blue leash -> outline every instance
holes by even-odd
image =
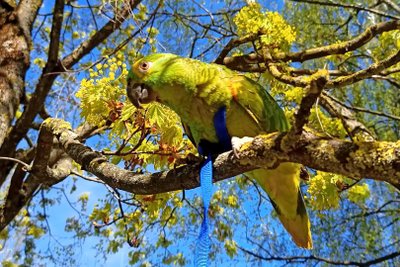
[[[201,189],[203,201],[203,219],[198,240],[196,247],[195,258],[195,266],[201,267],[205,267],[209,265],[209,260],[208,256],[210,251],[210,246],[211,246],[208,228],[209,230],[208,210],[212,194],[212,179],[213,175],[212,170],[213,162],[210,153],[206,160],[201,167],[200,172],[200,179]]]
[[[196,247],[194,263],[196,267],[205,267],[209,266],[209,255],[211,243],[209,235],[209,228],[208,209],[212,195],[213,161],[212,156],[232,149],[231,142],[226,125],[226,107],[221,107],[214,116],[214,125],[219,143],[212,143],[205,140],[201,140],[198,146],[199,153],[204,156],[204,155],[208,155],[200,170],[200,181],[203,204],[203,219]]]

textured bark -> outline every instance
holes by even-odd
[[[38,149],[31,149],[23,153],[17,153],[16,157],[25,162],[33,162],[29,169],[24,169],[19,166],[17,166],[15,171],[11,178],[11,182],[4,202],[0,207],[0,231],[8,225],[33,196],[36,191],[43,185],[49,187],[62,181],[69,175],[72,168],[72,158],[61,149],[57,144],[53,144],[54,137],[52,133],[41,130],[39,139],[43,141],[38,144]],[[87,124],[84,124],[76,130],[78,140],[83,141],[88,137],[96,133],[97,127],[92,127]],[[28,177],[24,180],[27,174],[27,170],[29,173]]]
[[[20,140],[25,136],[30,127],[33,120],[38,112],[42,109],[45,97],[46,97],[57,75],[45,75],[55,70],[54,69],[58,61],[59,43],[59,39],[62,25],[64,8],[64,0],[59,0],[55,3],[52,26],[50,37],[50,42],[48,56],[48,60],[42,74],[35,91],[32,95],[21,117],[13,128],[9,133],[6,139],[6,143],[1,147],[0,154],[11,156]]]
[[[353,142],[332,138],[322,137],[311,132],[303,131],[295,144],[288,145],[287,142],[293,142],[287,138],[287,134],[274,133],[257,137],[248,145],[244,145],[237,158],[230,152],[222,154],[214,161],[214,182],[228,178],[259,167],[268,168],[274,168],[281,162],[296,162],[315,169],[344,175],[356,179],[368,178],[381,181],[386,181],[400,189],[400,141],[394,142]],[[41,131],[46,132],[47,138],[40,139],[38,143],[48,143],[51,134],[55,136],[66,153],[86,170],[90,172],[109,185],[126,191],[138,194],[153,194],[183,189],[190,189],[199,186],[199,164],[181,167],[168,171],[151,174],[138,174],[120,168],[108,162],[106,157],[79,142],[76,133],[70,130],[69,124],[61,120],[49,119],[42,126]],[[50,153],[45,150],[41,153]]]
[[[23,31],[18,22],[18,18],[14,7],[11,6],[0,0],[0,146],[2,145],[8,133],[12,121],[14,117],[24,91],[24,79],[26,71],[29,65],[29,44],[30,40],[25,36]]]
[[[14,118],[22,97],[24,97],[24,83],[26,71],[30,63],[30,59],[29,54],[31,46],[31,37],[30,33],[32,26],[42,2],[41,0],[21,0],[17,8],[15,5],[8,5],[4,2],[0,0],[0,148],[3,147],[5,140],[7,140],[11,129],[11,123]],[[8,162],[0,162],[0,185],[4,182],[6,175],[13,165]],[[8,153],[8,156],[14,156],[15,150]]]

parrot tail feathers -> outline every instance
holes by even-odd
[[[273,200],[271,199],[273,205],[278,214],[278,217],[286,230],[291,235],[293,240],[297,246],[308,249],[312,249],[313,246],[312,241],[312,237],[310,227],[310,223],[301,192],[299,189],[298,194],[298,204],[296,214],[294,217],[289,218],[280,212],[279,208]]]

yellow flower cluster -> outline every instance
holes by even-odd
[[[238,35],[242,37],[257,34],[262,34],[261,39],[262,44],[274,47],[275,48],[288,48],[292,42],[296,40],[296,33],[294,27],[290,26],[278,12],[262,12],[261,4],[253,3],[253,4],[243,7],[234,18],[233,20],[237,28]]]
[[[89,72],[90,79],[82,79],[80,88],[76,94],[76,97],[80,99],[81,103],[80,106],[82,110],[81,114],[90,124],[99,126],[104,123],[105,119],[108,118],[110,112],[113,107],[111,103],[121,101],[121,97],[125,94],[124,85],[128,73],[126,64],[122,60],[122,55],[118,55],[106,61],[106,63],[98,63],[94,69],[90,69]]]

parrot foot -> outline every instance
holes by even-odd
[[[235,136],[231,138],[231,142],[233,150],[233,152],[237,159],[238,158],[239,158],[238,154],[240,151],[241,146],[246,143],[251,142],[252,142],[254,138],[252,137],[245,136],[241,138]]]

